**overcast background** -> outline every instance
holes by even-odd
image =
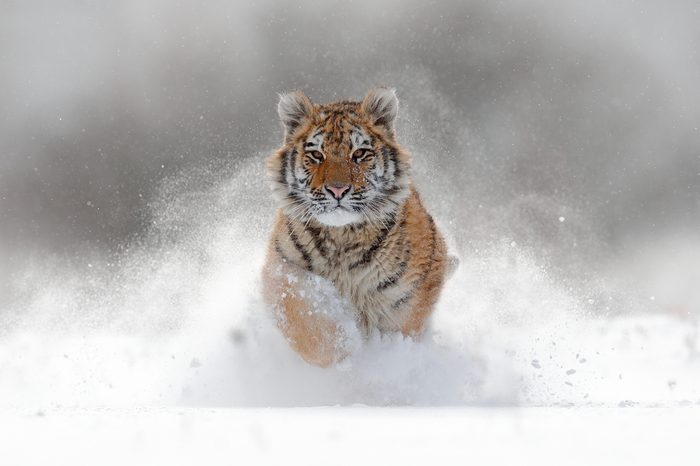
[[[37,314],[68,329],[79,321],[98,328],[122,313],[149,317],[156,331],[177,329],[193,310],[182,287],[202,288],[214,249],[224,268],[255,276],[258,269],[235,269],[248,259],[218,243],[217,228],[233,220],[247,225],[221,243],[251,244],[261,257],[274,208],[264,178],[264,158],[279,146],[282,136],[276,113],[277,92],[301,88],[317,103],[342,98],[360,99],[369,88],[380,85],[396,87],[401,104],[397,135],[413,155],[416,182],[466,268],[494,274],[492,266],[470,268],[485,250],[512,270],[519,262],[501,251],[515,248],[545,273],[557,289],[567,290],[578,308],[599,316],[652,312],[696,319],[700,312],[700,10],[696,1],[350,1],[336,2],[34,1],[0,0],[0,319],[4,331],[17,327],[58,331]],[[489,281],[492,292],[483,309],[547,302],[552,293],[517,290],[497,279]],[[177,262],[177,281],[161,271]],[[129,317],[129,332],[144,323]]]
[[[589,214],[590,229],[612,243],[628,234],[655,233],[662,229],[698,226],[699,210],[700,16],[696,2],[503,2],[239,2],[180,2],[2,1],[0,20],[0,132],[2,220],[0,226],[4,246],[71,252],[88,246],[110,247],[144,231],[146,207],[163,178],[183,170],[215,164],[228,168],[238,159],[261,158],[280,142],[275,110],[276,92],[299,88],[318,101],[360,97],[373,85],[395,86],[403,103],[399,134],[428,173],[420,173],[424,183],[435,182],[454,195],[450,210],[457,216],[473,216],[476,203],[505,204],[522,195],[542,196]]]

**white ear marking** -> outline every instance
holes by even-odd
[[[389,129],[393,129],[393,123],[398,113],[398,99],[394,88],[377,88],[369,91],[365,97],[361,105],[361,109],[373,120],[375,124],[383,125]]]

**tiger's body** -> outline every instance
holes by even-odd
[[[281,96],[279,112],[286,129],[285,144],[268,161],[268,171],[276,197],[281,203],[272,233],[263,276],[264,296],[275,310],[278,325],[294,349],[309,363],[325,366],[342,359],[350,351],[345,343],[348,331],[334,317],[339,302],[319,295],[319,277],[332,285],[361,334],[366,336],[377,330],[383,332],[401,332],[406,336],[420,335],[434,306],[446,276],[448,261],[445,243],[432,218],[427,212],[410,180],[408,155],[395,141],[393,125],[398,103],[392,90],[381,89],[370,92],[362,103],[345,101],[326,105],[314,105],[301,92]]]

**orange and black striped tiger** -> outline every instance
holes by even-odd
[[[409,155],[396,141],[393,125],[398,109],[398,101],[393,88],[371,90],[361,102],[345,101],[322,105],[314,104],[300,91],[279,96],[278,112],[285,129],[284,145],[268,159],[268,172],[279,208],[270,241],[263,276],[265,299],[275,310],[278,325],[293,348],[308,362],[325,367],[348,355],[348,333],[354,331],[366,336],[376,329],[382,332],[400,332],[408,336],[417,335],[423,330],[445,280],[449,262],[445,242],[411,182]],[[341,314],[350,315],[353,329],[341,324]]]

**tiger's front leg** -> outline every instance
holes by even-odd
[[[277,324],[292,348],[307,362],[322,367],[326,367],[345,358],[350,352],[353,334],[357,333],[356,327],[350,321],[347,311],[348,305],[338,294],[333,285],[324,279],[285,261],[272,252],[268,257],[263,273],[263,292],[266,302],[273,308]]]

